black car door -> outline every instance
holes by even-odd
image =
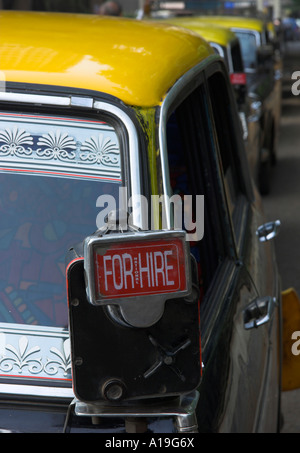
[[[197,237],[196,231],[190,244],[198,265],[200,295],[201,336],[203,369],[198,410],[199,432],[252,432],[258,429],[261,410],[265,394],[265,387],[268,383],[269,333],[265,325],[257,329],[247,329],[245,323],[252,317],[259,316],[250,309],[260,295],[251,275],[255,261],[254,251],[249,245],[255,236],[253,219],[258,214],[252,210],[253,198],[245,154],[240,154],[243,145],[236,109],[228,79],[223,72],[223,66],[215,63],[206,73],[209,82],[204,82],[191,91],[169,116],[167,131],[170,177],[173,193],[199,195],[204,195],[204,236]],[[193,212],[193,218],[197,218],[197,213]]]

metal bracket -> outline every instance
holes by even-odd
[[[196,414],[196,409],[199,399],[199,391],[194,391],[193,393],[179,397],[170,401],[164,401],[158,405],[156,400],[152,403],[143,406],[137,405],[139,406],[107,406],[104,404],[86,403],[74,399],[71,404],[74,408],[75,415],[82,417],[102,418],[103,417],[118,417],[126,419],[136,418],[159,417],[157,418],[168,417],[174,417],[175,421],[176,433],[198,433],[198,426]]]

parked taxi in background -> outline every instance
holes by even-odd
[[[270,189],[270,167],[276,163],[276,151],[278,142],[279,126],[281,111],[281,93],[282,89],[281,72],[281,62],[277,54],[274,54],[274,47],[268,29],[268,25],[265,21],[258,19],[230,16],[201,16],[201,21],[205,21],[211,24],[226,26],[236,33],[240,41],[245,70],[247,75],[248,90],[253,99],[253,105],[256,105],[258,110],[257,114],[260,119],[262,135],[261,150],[261,157],[259,166],[256,165],[255,161],[250,163],[251,167],[256,175],[259,187],[263,194],[269,193]]]
[[[246,82],[247,84],[244,68],[239,40],[233,32],[226,27],[218,26],[212,26],[200,20],[196,17],[192,16],[192,17],[179,17],[165,19],[168,23],[183,27],[193,31],[203,37],[224,60],[226,64],[234,90],[236,93],[236,99],[240,110],[242,110],[246,101]]]
[[[261,128],[259,120],[260,119],[257,110],[257,103],[253,102],[248,93],[246,72],[245,72],[239,40],[235,33],[228,28],[203,22],[198,17],[183,17],[177,18],[167,19],[167,22],[187,28],[197,33],[205,39],[224,60],[226,64],[234,91],[236,99],[244,137],[247,157],[255,180],[257,181],[257,169],[261,160]]]
[[[265,222],[259,196],[251,182],[235,99],[225,63],[199,35],[172,25],[149,23],[120,18],[1,11],[0,64],[6,87],[0,94],[0,429],[6,432],[92,432],[113,433],[138,432],[276,432],[280,409],[280,286],[272,241],[281,222]]]

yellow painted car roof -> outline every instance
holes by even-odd
[[[214,24],[209,24],[196,17],[183,17],[181,18],[177,18],[167,19],[168,23],[184,27],[197,33],[209,42],[213,42],[220,45],[225,47],[231,42],[237,39],[236,35],[228,28]]]
[[[216,24],[227,27],[233,28],[246,29],[250,29],[258,32],[262,32],[265,27],[265,23],[262,19],[251,18],[236,16],[199,16],[200,21],[205,21],[211,23]]]
[[[6,81],[71,87],[101,91],[117,97],[127,104],[141,106],[159,105],[168,90],[184,73],[213,53],[209,45],[194,32],[171,25],[122,18],[72,14],[0,11],[0,69]]]

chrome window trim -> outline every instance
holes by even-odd
[[[147,219],[143,219],[143,212],[140,208],[138,210],[140,197],[143,194],[140,168],[139,149],[137,132],[134,124],[130,117],[122,110],[116,106],[100,101],[94,101],[93,108],[98,110],[102,110],[110,113],[120,119],[124,125],[128,133],[129,143],[129,163],[130,173],[131,195],[133,203],[131,216],[134,226],[143,229],[145,229]]]
[[[169,170],[167,147],[166,128],[167,118],[169,110],[179,94],[183,92],[185,87],[192,81],[196,79],[205,68],[209,64],[215,61],[220,61],[220,56],[213,54],[208,57],[203,61],[195,66],[177,80],[168,93],[162,103],[159,119],[159,130],[158,135],[160,155],[160,160],[162,176],[162,180],[163,196],[172,197],[172,192],[171,188]],[[166,229],[172,229],[173,223],[172,215],[170,210],[166,210],[165,214],[166,224]],[[166,202],[165,207],[168,205]]]
[[[43,398],[50,399],[55,398],[61,400],[74,400],[74,393],[72,388],[57,387],[43,386],[34,385],[6,384],[0,384],[0,394],[7,396],[16,397],[20,396],[22,397]]]
[[[227,57],[228,61],[229,71],[230,74],[235,72],[234,65],[233,66],[232,51],[231,53],[232,48],[231,44],[228,44],[227,47]]]
[[[63,339],[68,339],[68,330],[60,327],[52,327],[37,325],[20,324],[0,322],[0,338],[3,333],[15,335],[26,335],[30,333],[31,336],[36,337],[34,336],[41,337],[54,338],[58,336]],[[0,340],[0,357],[2,352],[2,345]]]
[[[214,42],[210,42],[210,44],[216,51],[217,49],[217,51],[222,58],[225,58],[225,54],[223,49],[222,46]]]
[[[93,108],[93,104],[94,100],[90,97],[74,96],[73,95],[67,96],[59,96],[34,94],[22,93],[9,92],[3,91],[5,92],[0,92],[0,101],[10,102],[27,103],[35,103],[44,105],[67,106],[87,108]]]
[[[234,32],[238,32],[252,34],[255,36],[256,43],[257,47],[259,47],[263,44],[262,40],[262,36],[261,35],[258,31],[245,28],[233,27],[230,29]]]
[[[36,103],[45,105],[66,106],[71,106],[71,97],[61,96],[42,95],[28,94],[19,93],[11,92],[0,92],[0,101],[10,102],[25,103]]]

